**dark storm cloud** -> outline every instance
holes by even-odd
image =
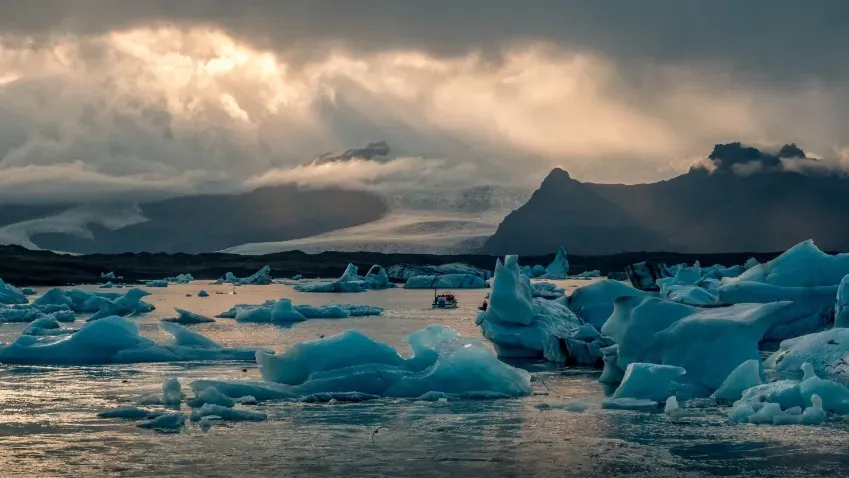
[[[440,55],[463,54],[471,49],[496,50],[509,43],[525,41],[548,41],[573,48],[597,51],[637,67],[643,61],[720,63],[731,66],[738,74],[768,79],[774,83],[805,78],[831,80],[849,77],[849,62],[844,61],[849,43],[849,2],[838,0],[801,1],[789,0],[656,0],[634,1],[533,0],[524,3],[511,0],[363,0],[359,1],[309,0],[280,1],[276,0],[149,0],[132,2],[117,0],[6,0],[0,3],[0,31],[22,34],[57,33],[92,34],[155,22],[200,23],[220,26],[262,47],[283,50],[300,50],[306,56],[323,45],[342,44],[351,49],[370,51],[392,48],[421,48]]]

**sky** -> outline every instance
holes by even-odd
[[[588,1],[436,0],[261,1],[199,0],[129,2],[117,0],[5,0],[0,3],[0,203],[147,201],[178,195],[240,191],[277,182],[372,187],[376,184],[429,187],[442,183],[534,186],[552,167],[562,167],[580,181],[636,183],[661,180],[680,174],[710,153],[714,144],[736,141],[770,148],[793,141],[817,157],[849,161],[849,1],[701,0]],[[331,150],[358,147],[385,140],[401,161],[377,164],[357,161],[338,167],[304,168],[303,164]]]

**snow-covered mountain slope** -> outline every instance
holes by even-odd
[[[391,253],[455,254],[475,252],[492,235],[506,214],[525,203],[531,192],[523,189],[494,186],[483,186],[456,191],[416,191],[386,194],[384,198],[389,208],[389,213],[379,220],[306,238],[275,242],[251,243],[229,248],[225,252],[250,255],[296,250],[312,253],[327,251],[361,251]]]

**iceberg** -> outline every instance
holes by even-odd
[[[760,360],[751,359],[744,362],[732,371],[722,384],[711,396],[712,398],[729,402],[734,402],[740,399],[746,390],[764,383],[762,376],[761,365]]]
[[[0,363],[12,364],[67,365],[82,365],[126,363],[226,360],[252,360],[257,349],[224,348],[202,335],[177,324],[162,323],[162,328],[174,336],[174,342],[169,344],[158,343],[139,334],[138,326],[132,321],[117,315],[87,323],[74,334],[58,338],[40,338],[23,335],[10,344],[0,346]]]
[[[115,287],[113,283],[111,282],[105,282],[107,283],[100,284],[99,283],[98,288],[106,289],[110,289]]]
[[[618,344],[616,366],[625,371],[630,363],[639,362],[679,366],[687,370],[686,381],[713,391],[718,389],[733,370],[745,361],[760,358],[758,345],[770,329],[797,319],[798,315],[791,302],[777,302],[765,304],[740,304],[728,307],[701,309],[657,298],[647,297],[622,297],[615,301],[613,314],[600,331]]]
[[[185,423],[186,417],[184,414],[176,412],[170,412],[159,416],[149,421],[138,424],[137,427],[141,428],[157,430],[158,431],[176,431],[183,427]]]
[[[612,396],[613,399],[629,398],[650,400],[656,402],[664,402],[673,390],[673,382],[687,372],[681,367],[643,363],[632,363],[628,365],[621,383]]]
[[[215,320],[196,313],[179,308],[174,308],[179,317],[162,319],[165,322],[169,322],[187,325],[205,323],[215,322]]]
[[[433,265],[397,264],[389,267],[387,270],[388,277],[394,280],[403,281],[407,281],[413,277],[420,276],[435,276],[451,274],[455,274],[470,275],[478,277],[485,281],[492,277],[492,272],[473,266],[462,263],[448,263],[450,264]]]
[[[486,283],[482,278],[475,275],[459,274],[446,274],[442,275],[437,275],[415,276],[410,278],[403,287],[406,289],[479,289],[488,287]]]
[[[605,323],[611,315],[614,309],[614,301],[620,297],[643,297],[648,295],[647,293],[636,289],[619,281],[606,279],[575,289],[565,302],[569,309],[585,322],[593,325],[596,329],[601,330]]]
[[[350,293],[363,292],[367,290],[375,290],[392,288],[395,285],[389,282],[388,276],[383,268],[379,265],[375,265],[371,267],[365,277],[359,276],[357,267],[350,263],[341,277],[335,281],[330,282],[322,281],[311,281],[295,285],[294,290],[302,292],[335,293]]]
[[[835,328],[785,340],[780,343],[779,350],[773,353],[764,363],[764,368],[786,373],[796,373],[805,362],[810,363],[817,374],[844,379],[849,375],[849,336],[849,328]]]
[[[260,307],[249,309],[238,309],[234,319],[238,322],[265,323],[290,323],[304,321],[308,319],[293,307],[291,299],[283,298],[278,301],[273,303],[273,305]]]
[[[6,283],[0,278],[0,304],[10,305],[17,304],[27,304],[29,301],[21,290],[11,285]]]
[[[75,319],[75,313],[66,306],[26,304],[22,305],[0,306],[0,323],[29,323],[43,319],[52,321],[63,322],[73,322]]]
[[[481,328],[483,335],[494,344],[496,350],[501,357],[527,358],[544,358],[552,362],[566,363],[568,358],[564,351],[565,347],[564,340],[582,325],[580,319],[565,306],[557,301],[534,298],[529,279],[520,273],[517,256],[506,256],[504,263],[497,259],[488,309],[478,315],[476,322]]]
[[[550,282],[538,281],[531,283],[532,289],[532,294],[534,298],[541,298],[553,300],[565,296],[565,289],[557,287],[557,285]]]
[[[190,421],[200,421],[202,418],[215,416],[228,421],[264,421],[268,419],[267,414],[260,412],[255,412],[244,410],[240,410],[229,407],[218,405],[211,403],[206,403],[201,407],[193,411],[190,416]]]
[[[151,415],[149,411],[139,408],[131,406],[123,406],[102,411],[97,414],[97,418],[117,418],[131,420],[140,420],[147,419]]]
[[[209,297],[209,295],[207,291],[203,289],[201,289],[197,294],[197,296],[202,298],[207,297]]]
[[[663,289],[661,293],[666,299],[688,305],[701,306],[716,304],[718,301],[717,293],[695,285],[671,285]]]
[[[622,398],[612,398],[602,402],[601,408],[605,409],[620,410],[647,411],[655,411],[660,407],[658,402],[646,399]]]
[[[812,400],[813,396],[819,396],[821,399],[820,407],[826,411],[841,414],[845,414],[849,413],[849,388],[839,383],[817,377],[813,368],[810,364],[806,363],[802,367],[805,377],[799,385],[799,391],[807,407],[812,406]]]
[[[167,277],[162,279],[170,283],[181,284],[187,284],[195,280],[190,272],[185,274],[180,274],[174,277]]]
[[[446,397],[469,398],[488,398],[524,396],[532,394],[529,372],[504,364],[480,341],[465,339],[447,327],[433,325],[412,334],[407,339],[414,355],[405,359],[391,346],[374,340],[355,330],[349,330],[338,335],[314,341],[300,343],[279,354],[257,353],[257,359],[264,382],[213,381],[207,380],[194,382],[192,387],[196,394],[211,387],[230,397],[253,396],[258,400],[291,399],[329,393],[342,394],[351,392],[382,397],[416,398],[430,392],[442,392]]]
[[[236,401],[233,399],[221,393],[213,387],[211,387],[204,390],[194,398],[187,402],[188,405],[193,408],[199,408],[207,404],[212,404],[224,407],[232,408],[236,405]]]
[[[107,273],[101,273],[100,278],[105,281],[121,280],[124,278],[121,276],[116,276],[114,272],[109,272]]]
[[[161,280],[156,280],[146,281],[145,284],[146,287],[157,288],[163,288],[168,287],[169,283],[169,281],[163,279]]]
[[[25,288],[20,288],[21,293],[22,293],[26,296],[30,296],[35,295],[38,293],[35,289],[27,287],[23,287]]]
[[[175,406],[181,403],[183,396],[181,389],[181,385],[177,378],[173,377],[169,377],[164,381],[162,386],[163,390],[163,404],[170,406]]]
[[[60,321],[56,319],[54,315],[50,314],[31,322],[29,326],[22,333],[23,335],[38,336],[55,336],[68,334],[76,332],[76,329],[63,328]]]
[[[757,265],[747,270],[737,277],[721,279],[723,284],[752,281],[783,287],[814,287],[839,285],[841,281],[849,272],[849,253],[830,255],[825,253],[815,246],[812,240],[808,240],[792,247],[774,259],[766,263]]]
[[[272,283],[271,270],[270,266],[266,265],[251,276],[243,278],[238,278],[231,272],[227,272],[224,277],[221,278],[215,283],[220,284],[229,283],[237,286],[246,285],[268,285]]]
[[[565,248],[559,247],[554,260],[549,266],[545,268],[545,273],[537,277],[542,279],[555,280],[562,280],[567,278],[569,270],[569,264]]]
[[[834,324],[835,327],[845,328],[849,326],[849,275],[846,275],[841,281],[838,288],[834,310],[835,315]]]
[[[834,306],[835,297],[838,293],[838,285],[811,287],[793,287],[777,286],[759,282],[744,281],[721,285],[716,291],[720,303],[727,304],[750,303],[763,303],[781,301],[790,301],[808,305],[812,308],[822,309]]]
[[[376,316],[382,314],[383,308],[377,306],[344,304],[330,304],[321,306],[303,305],[298,305],[293,308],[307,319],[319,318],[320,319],[335,319],[353,317]],[[278,301],[269,300],[262,304],[238,304],[224,312],[220,313],[215,317],[222,318],[231,318],[235,319],[240,312],[249,311],[257,309],[264,309],[264,311],[255,315],[242,315],[242,321],[246,321],[249,319],[267,323],[275,322],[271,319],[271,312]]]

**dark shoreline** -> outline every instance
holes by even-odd
[[[196,254],[135,253],[82,255],[74,256],[57,254],[47,251],[35,251],[16,246],[0,246],[0,278],[9,283],[20,286],[53,286],[100,282],[100,273],[113,271],[127,282],[156,279],[183,273],[191,273],[196,279],[214,280],[229,272],[242,276],[250,275],[265,265],[270,265],[274,278],[288,278],[300,273],[305,277],[339,277],[349,262],[355,264],[364,272],[374,263],[386,267],[400,263],[436,265],[453,262],[462,262],[492,270],[496,260],[495,256],[475,255],[384,254],[361,252],[327,252],[319,254],[307,254],[299,251],[285,252],[259,256],[246,256],[218,253]],[[664,262],[670,264],[699,261],[704,265],[721,264],[726,266],[744,263],[751,256],[762,262],[773,258],[781,252],[760,253],[685,254],[665,252],[635,252],[601,256],[587,256],[569,255],[571,273],[598,269],[604,274],[616,271],[624,271],[625,266],[645,260]],[[550,264],[555,254],[520,258],[520,264]]]

